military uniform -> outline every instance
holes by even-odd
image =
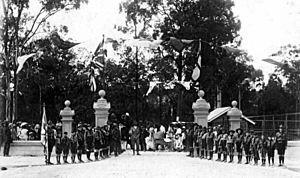
[[[56,143],[55,136],[55,131],[54,131],[52,123],[50,122],[48,126],[47,133],[48,149],[48,153],[47,157],[46,164],[52,164],[50,160],[52,151],[54,146],[55,146],[55,141]]]
[[[222,149],[221,138],[222,140],[223,134],[224,133],[219,133],[217,137],[216,136],[217,140],[216,138],[217,146],[216,144],[218,157],[217,161],[221,161]]]
[[[200,130],[199,130],[197,138],[199,147],[199,157],[202,159],[204,156],[204,150],[202,148],[202,137],[204,133],[204,132],[201,127]]]
[[[67,160],[70,148],[70,138],[68,138],[67,133],[66,131],[64,134],[64,136],[61,140],[62,146],[63,155],[63,159],[64,163],[68,163],[68,162]]]
[[[251,148],[251,150],[252,156],[254,160],[254,164],[256,165],[258,164],[258,160],[260,160],[259,154],[260,144],[260,138],[256,135],[252,137]]]
[[[236,130],[237,134],[235,141],[236,148],[238,159],[238,164],[240,164],[242,160],[243,143],[243,139],[244,139],[243,135],[243,131],[242,129],[238,129]]]
[[[76,132],[73,132],[70,139],[70,143],[71,157],[72,163],[75,163],[75,157],[77,153],[78,143],[77,135]]]
[[[280,125],[280,131],[276,133],[276,145],[279,157],[279,166],[282,166],[284,163],[284,158],[285,152],[287,145],[287,139],[286,135],[283,131],[283,127],[284,126]]]
[[[135,155],[135,151],[137,151],[137,155],[139,155],[139,143],[140,131],[136,124],[131,128],[130,132],[132,145],[133,153],[133,155]]]
[[[94,152],[95,160],[96,160],[100,159],[98,158],[100,149],[102,149],[104,145],[104,137],[99,126],[97,126],[95,131],[94,134],[94,146],[95,150]]]
[[[83,130],[81,125],[78,126],[77,136],[78,144],[77,151],[77,155],[79,162],[83,162],[82,159],[82,155],[85,148],[85,142],[84,137],[85,133],[84,130]]]
[[[227,162],[227,140],[228,134],[224,132],[226,131],[224,130],[223,129],[223,133],[221,138],[220,141],[221,152],[223,153],[223,162]]]
[[[274,165],[274,158],[275,146],[275,142],[272,138],[268,138],[267,143],[267,149],[268,161],[269,165],[271,165],[271,161],[272,161],[272,165]]]
[[[56,150],[55,148],[56,154],[56,156],[57,164],[61,164],[60,161],[60,159],[62,151],[62,146],[61,137],[56,137],[55,142],[55,146]]]
[[[94,134],[90,126],[88,126],[88,130],[85,133],[84,137],[86,152],[87,158],[90,162],[91,160],[90,156],[91,152],[95,149],[93,148],[94,146]]]
[[[249,164],[251,160],[251,150],[250,152],[251,144],[251,136],[249,132],[247,132],[245,137],[243,139],[243,146],[246,158],[246,163],[244,164]]]
[[[207,145],[206,138],[207,132],[205,127],[204,126],[203,133],[201,140],[202,138],[202,147],[203,157],[201,157],[207,159]]]
[[[235,131],[231,130],[230,129],[229,134],[226,141],[228,154],[230,159],[229,163],[233,162],[234,153],[235,137],[233,134],[235,133],[233,132]]]
[[[187,133],[186,140],[186,145],[189,152],[189,155],[187,155],[192,157],[194,156],[193,153],[194,149],[193,151],[193,137],[194,133],[193,129],[190,128]]]
[[[207,150],[209,154],[209,160],[212,160],[213,158],[213,150],[214,144],[215,134],[214,134],[212,129],[210,126],[208,129],[208,132],[206,136]]]
[[[119,145],[121,137],[120,132],[120,131],[117,124],[115,123],[114,122],[114,126],[113,126],[111,138],[112,138],[111,140],[112,144],[112,148],[115,156],[118,156],[119,152]],[[140,138],[140,135],[139,136]]]
[[[262,162],[262,166],[265,166],[266,161],[267,147],[267,141],[264,137],[263,135],[262,138],[260,140],[260,147]]]

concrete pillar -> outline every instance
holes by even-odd
[[[199,99],[194,103],[193,103],[192,107],[194,111],[194,122],[198,124],[204,126],[202,127],[207,127],[208,125],[208,121],[207,117],[209,113],[208,112],[210,108],[210,104],[204,99],[203,98],[204,94],[205,94],[203,90],[200,90],[198,93]]]
[[[108,103],[106,99],[104,99],[105,94],[106,94],[104,90],[100,90],[98,94],[99,94],[100,98],[100,99],[96,100],[98,101],[94,103],[93,107],[95,111],[95,126],[99,126],[101,127],[107,124],[107,123],[109,112],[108,112],[110,108],[110,103]]]
[[[74,110],[71,110],[70,105],[71,104],[69,100],[66,100],[65,103],[64,103],[66,107],[62,110],[60,111],[60,115],[62,118],[62,137],[64,132],[68,132],[68,135],[70,138],[72,130],[72,126],[73,118],[72,118],[75,114]]]
[[[228,118],[229,116],[229,125],[230,125],[229,129],[231,130],[235,130],[239,128],[240,128],[241,124],[241,121],[242,111],[240,110],[236,107],[238,103],[236,102],[238,101],[232,101],[232,106],[233,106],[227,113]]]

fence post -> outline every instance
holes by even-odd
[[[289,115],[285,114],[285,124],[286,132],[287,136],[289,136],[288,131],[288,116]]]
[[[273,133],[275,133],[275,124],[274,115],[272,116],[273,124]]]

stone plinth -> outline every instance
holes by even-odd
[[[100,98],[94,103],[93,107],[95,111],[95,126],[99,126],[101,127],[107,124],[108,116],[109,115],[110,103],[108,103],[106,99],[104,99],[105,94],[106,94],[104,90],[100,90],[98,94],[99,94]]]
[[[74,110],[71,110],[70,105],[71,104],[69,100],[66,100],[65,103],[64,103],[66,107],[62,110],[60,111],[60,115],[62,118],[62,135],[64,132],[68,132],[68,137],[72,136],[71,135],[72,130],[72,126],[73,118],[72,118],[75,114]]]
[[[203,90],[200,90],[198,93],[199,99],[194,103],[193,103],[192,107],[194,111],[194,122],[205,127],[207,127],[208,123],[207,117],[209,113],[208,112],[210,108],[210,104],[204,99],[203,98],[204,94],[205,94]]]
[[[237,108],[236,105],[237,107],[237,103],[236,101],[232,101],[232,106],[233,106],[227,113],[228,118],[229,116],[229,120],[230,130],[235,130],[239,128],[240,128],[241,124],[241,121],[242,111]]]
[[[9,154],[12,156],[40,156],[44,155],[43,150],[44,147],[43,146],[41,142],[42,141],[13,141],[13,143],[11,143],[10,148]],[[1,156],[3,153],[2,148],[1,150]]]

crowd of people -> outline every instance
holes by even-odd
[[[158,150],[177,151],[185,151],[189,152],[188,156],[204,159],[213,160],[213,155],[217,153],[217,161],[227,162],[230,163],[234,162],[234,158],[236,155],[238,164],[242,163],[243,154],[245,158],[245,164],[251,164],[258,165],[258,161],[261,160],[261,165],[266,166],[266,159],[268,159],[268,164],[273,167],[274,163],[275,149],[277,149],[279,160],[279,166],[284,165],[284,157],[287,144],[287,137],[281,124],[279,128],[279,131],[266,137],[265,135],[256,133],[248,130],[244,132],[241,128],[234,130],[230,130],[228,131],[220,126],[216,127],[203,127],[200,125],[194,124],[188,127],[184,126],[169,126],[167,132],[163,125],[155,127],[151,126],[147,128],[141,127],[141,133],[146,132],[146,134],[139,134],[140,138],[140,141],[133,141],[139,143],[140,146],[132,144],[133,150],[138,147],[145,148],[145,151],[153,150],[154,151]]]
[[[72,164],[76,162],[76,155],[79,162],[83,162],[82,155],[86,154],[87,160],[92,161],[91,155],[93,152],[95,161],[106,158],[113,153],[117,157],[122,151],[121,141],[125,143],[124,149],[130,147],[133,151],[133,155],[140,155],[140,150],[145,151],[185,151],[189,152],[188,156],[204,159],[213,160],[213,155],[217,154],[217,161],[233,163],[236,155],[238,164],[242,163],[243,155],[246,159],[245,165],[253,162],[254,165],[258,165],[258,161],[261,160],[261,165],[265,167],[267,157],[269,165],[273,165],[276,148],[279,156],[279,166],[284,165],[284,157],[287,144],[287,137],[283,130],[283,126],[281,124],[278,132],[267,136],[250,131],[244,131],[240,128],[236,130],[227,130],[221,126],[215,127],[203,127],[197,124],[188,125],[169,125],[167,131],[163,125],[150,125],[147,127],[142,125],[138,126],[137,122],[133,122],[132,127],[124,127],[120,129],[119,124],[115,122],[101,127],[92,127],[91,125],[80,122],[72,131],[70,135],[66,132],[62,133],[62,123],[60,122],[53,124],[50,120],[47,125],[47,145],[44,150],[46,164],[53,164],[50,160],[53,149],[55,146],[56,163],[61,164],[61,156],[63,159],[63,163],[68,163],[68,156],[70,155]],[[41,129],[38,123],[30,130],[29,124],[12,124],[5,121],[1,123],[0,150],[2,145],[4,146],[4,156],[8,156],[10,144],[13,140],[41,140]]]

